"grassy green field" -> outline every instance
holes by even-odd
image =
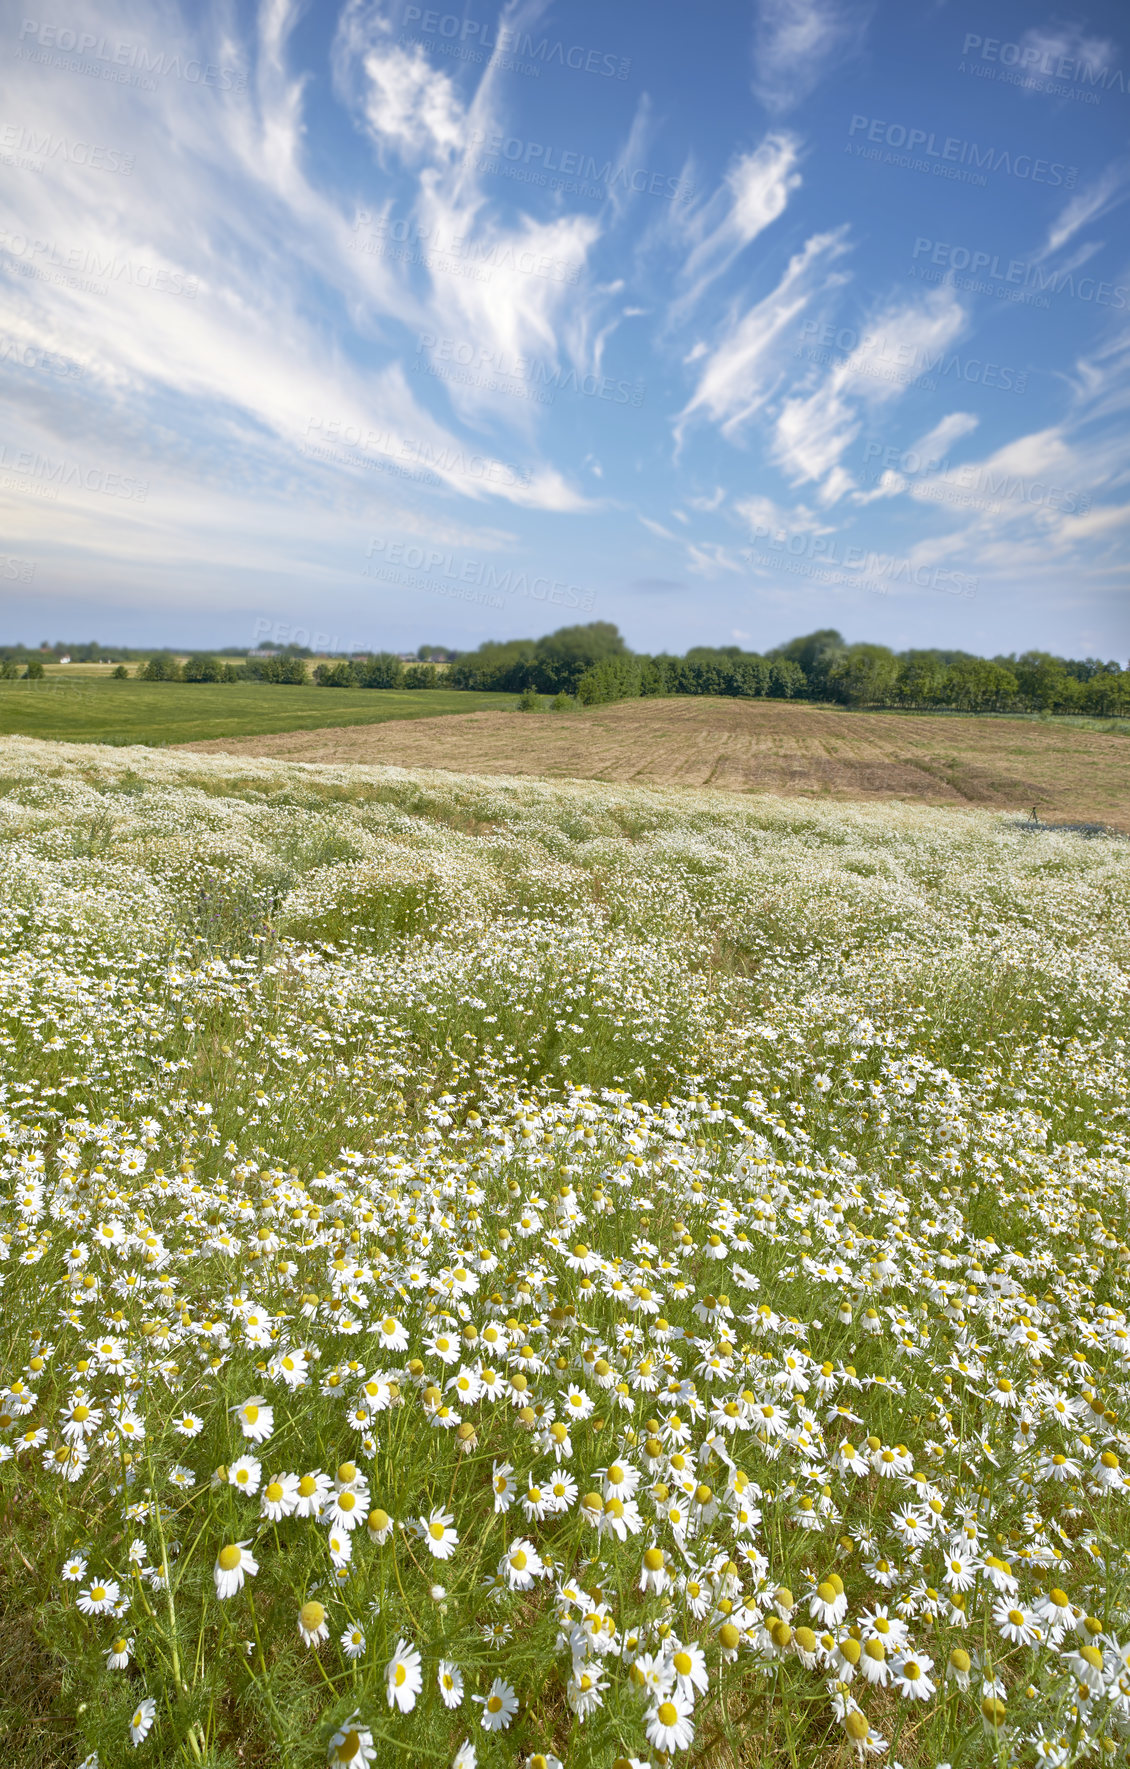
[[[209,739],[406,719],[514,707],[514,695],[437,689],[421,691],[335,689],[254,683],[218,684],[152,683],[54,675],[41,682],[0,682],[0,735],[27,735],[50,740],[121,745],[140,744],[156,746]]]

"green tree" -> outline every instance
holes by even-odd
[[[318,664],[314,671],[314,680],[319,686],[338,688],[351,688],[359,685],[359,677],[356,667],[348,660],[337,660],[331,663]]]
[[[827,669],[826,679],[829,688],[836,698],[850,705],[883,705],[893,699],[900,669],[899,661],[887,647],[873,644],[855,644],[835,655]]]
[[[195,654],[186,659],[182,667],[182,679],[187,682],[221,682],[224,678],[224,666],[214,657],[204,654]]]
[[[768,654],[771,659],[779,657],[798,665],[804,673],[812,696],[818,698],[823,697],[828,691],[828,674],[834,660],[846,647],[843,637],[836,629],[820,629],[810,634],[799,637],[771,650]]]
[[[961,710],[974,711],[1004,710],[1014,702],[1017,692],[1017,677],[1011,670],[991,660],[974,657],[962,657],[951,663],[945,674],[943,686],[943,703]]]
[[[896,687],[896,698],[899,704],[914,707],[937,705],[944,699],[947,670],[944,660],[936,654],[928,652],[903,653],[899,677]]]
[[[377,653],[357,669],[362,687],[374,689],[399,689],[403,684],[405,672],[403,662],[392,653]]]

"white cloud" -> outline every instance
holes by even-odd
[[[831,366],[821,386],[784,401],[775,429],[772,457],[794,486],[825,479],[821,501],[834,502],[851,488],[850,475],[836,470],[845,451],[857,437],[862,425],[860,406],[884,404],[904,393],[912,375],[889,376],[886,364],[875,357],[870,340],[876,335],[893,344],[893,362],[903,359],[912,363],[952,342],[965,325],[965,312],[950,286],[942,286],[921,300],[888,310],[867,327],[859,345],[845,359]]]
[[[1018,40],[1021,52],[1020,67],[1054,74],[1056,64],[1063,60],[1085,63],[1091,71],[1102,70],[1117,62],[1118,52],[1116,45],[1111,39],[1087,35],[1081,23],[1074,21],[1056,27],[1036,26],[1028,28]],[[1017,89],[1029,97],[1041,97],[1039,80],[1035,80],[1031,87],[1020,85]],[[1081,90],[1090,90],[1086,84]]]
[[[676,434],[680,440],[688,420],[699,411],[718,425],[723,435],[733,440],[745,423],[762,407],[782,378],[784,349],[793,336],[797,319],[816,294],[845,278],[829,268],[847,251],[844,228],[811,237],[791,261],[777,287],[733,323],[727,334],[710,355],[695,391],[679,417]]]
[[[748,526],[751,536],[756,538],[779,532],[798,532],[825,534],[834,531],[818,515],[802,504],[787,510],[766,495],[754,494],[735,503],[735,511]]]
[[[969,434],[979,426],[980,419],[975,414],[964,412],[954,412],[947,415],[922,437],[911,445],[911,451],[919,457],[927,459],[948,449],[952,443]]]
[[[672,217],[672,224],[693,242],[679,273],[686,290],[672,306],[671,319],[676,323],[693,307],[707,287],[727,270],[737,256],[784,212],[791,195],[803,182],[796,168],[801,148],[798,139],[784,132],[768,134],[755,150],[738,156],[729,167],[722,185],[701,208]]]
[[[875,487],[869,493],[856,490],[851,492],[851,502],[863,506],[900,495],[906,490],[908,482],[902,475],[891,469],[883,471]]]
[[[394,45],[384,50],[372,49],[365,54],[363,65],[368,84],[364,107],[365,118],[374,139],[382,146],[386,143],[396,148],[404,157],[416,160],[426,157],[449,156],[462,149],[465,132],[465,119],[462,106],[449,77],[431,67],[422,49],[406,50]]]
[[[861,46],[870,18],[871,6],[833,0],[757,0],[754,36],[754,92],[771,114],[784,113],[806,97],[834,66],[838,71]]]
[[[1083,227],[1097,220],[1125,200],[1129,187],[1126,166],[1109,167],[1094,183],[1075,193],[1063,208],[1049,229],[1048,235],[1036,258],[1039,263],[1057,252]]]

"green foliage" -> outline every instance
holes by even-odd
[[[341,660],[330,663],[324,663],[317,665],[314,671],[314,680],[319,686],[333,688],[349,688],[359,686],[360,682],[358,670],[350,660]]]
[[[186,659],[181,668],[181,679],[186,682],[220,682],[225,680],[225,665],[219,660],[206,654],[194,654]]]
[[[307,667],[304,658],[294,655],[281,654],[273,657],[259,658],[249,657],[243,668],[243,674],[246,680],[289,686],[302,685],[308,681]]]
[[[525,713],[539,713],[542,709],[542,702],[541,697],[533,687],[524,689],[517,701],[517,711]]]
[[[38,659],[34,658],[27,663],[24,673],[24,679],[31,680],[43,680],[45,676],[44,664]]]
[[[604,661],[627,658],[627,647],[617,628],[611,623],[599,621],[560,629],[537,640],[487,641],[474,652],[461,655],[448,669],[445,679],[454,685],[470,688],[505,688],[517,693],[531,687],[544,694],[575,693],[585,672]]]
[[[181,668],[176,658],[171,653],[163,652],[152,655],[144,669],[143,679],[149,682],[176,682],[184,679]]]
[[[826,679],[832,693],[848,705],[879,704],[887,702],[893,693],[899,674],[898,661],[889,649],[880,645],[862,644],[846,648],[834,657],[828,668]]]

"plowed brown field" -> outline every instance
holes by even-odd
[[[1041,820],[1095,821],[1130,831],[1130,738],[1127,733],[1020,719],[849,712],[772,701],[674,698],[626,702],[563,714],[492,711],[376,725],[335,727],[187,744],[186,749],[323,762],[428,767],[458,772],[592,779],[846,799],[892,799],[952,805],[959,804],[1038,812]]]

